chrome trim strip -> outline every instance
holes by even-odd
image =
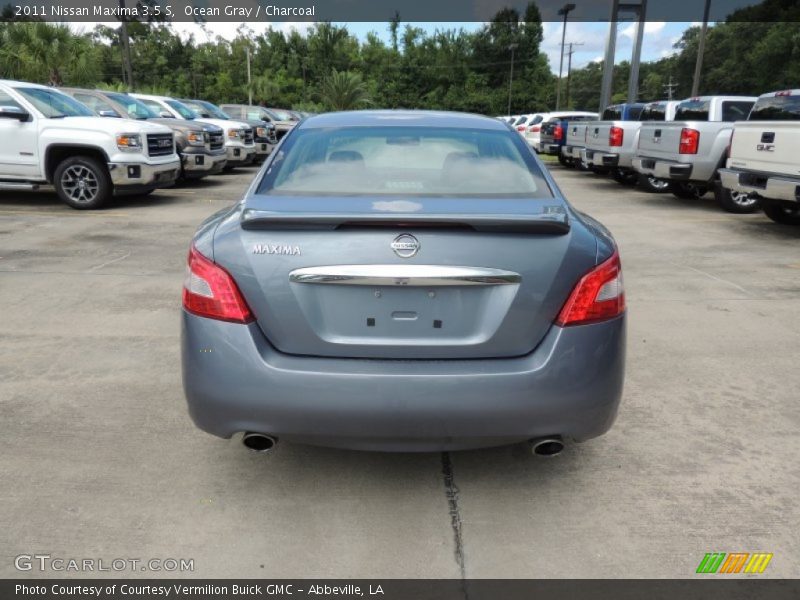
[[[491,268],[429,265],[404,265],[400,264],[380,265],[337,265],[302,268],[291,271],[289,275],[290,282],[343,285],[396,286],[434,287],[445,286],[483,286],[517,284],[521,282],[521,277],[518,273]]]

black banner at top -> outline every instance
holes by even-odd
[[[41,20],[55,22],[99,22],[121,20],[180,22],[233,22],[258,23],[304,21],[361,22],[386,22],[398,15],[403,22],[488,22],[503,8],[513,8],[523,18],[530,3],[523,0],[190,0],[0,0],[0,17],[4,20]],[[615,1],[621,9],[619,20],[633,20],[640,6],[644,5],[646,20],[658,22],[695,22],[703,20],[705,0],[543,0],[534,0],[542,21],[561,21],[566,11],[569,21],[610,21]],[[800,21],[800,0],[709,0],[709,21]]]

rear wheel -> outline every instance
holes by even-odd
[[[714,191],[716,200],[724,210],[732,213],[743,214],[755,212],[760,209],[760,201],[755,195],[724,188],[719,181],[715,187]]]
[[[763,211],[769,218],[778,223],[790,225],[800,226],[800,205],[789,203],[770,202],[762,204]]]
[[[682,182],[673,182],[671,185],[671,191],[675,197],[683,199],[694,199],[702,197],[706,193],[707,189],[705,186]]]
[[[102,206],[113,194],[113,187],[108,173],[104,165],[92,157],[84,156],[75,156],[64,160],[56,168],[53,181],[57,193],[61,200],[73,208],[85,210],[96,209]]]
[[[641,174],[638,180],[639,186],[645,191],[649,193],[664,193],[670,189],[670,182],[667,180],[659,179],[651,175],[647,175]]]
[[[630,171],[626,169],[621,169],[617,168],[612,171],[612,176],[614,180],[621,184],[630,186],[635,185],[638,180],[638,175],[636,172]]]

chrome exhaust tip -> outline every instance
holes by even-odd
[[[541,438],[530,440],[531,450],[534,455],[551,457],[560,454],[564,448],[564,442],[558,437],[544,437],[546,438]]]
[[[268,453],[275,449],[278,439],[272,436],[254,432],[245,432],[242,438],[243,445],[253,452],[262,453]]]

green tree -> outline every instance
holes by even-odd
[[[352,110],[364,105],[369,101],[366,88],[359,74],[347,71],[340,72],[335,70],[322,82],[321,91],[321,97],[324,104],[334,110]]]

